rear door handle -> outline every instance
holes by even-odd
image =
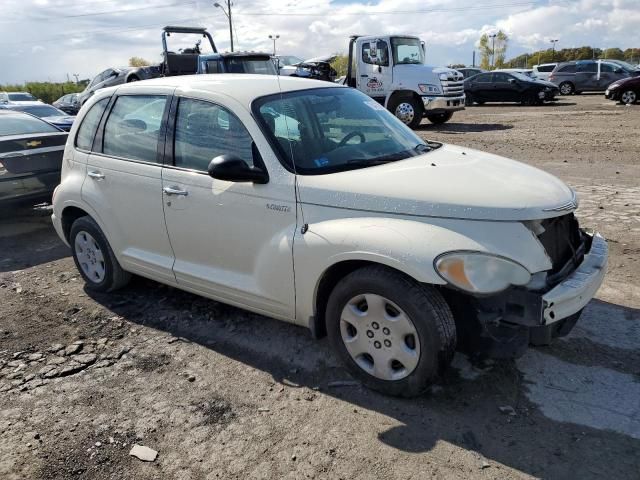
[[[364,78],[368,78],[368,75],[366,74],[361,74],[360,77]]]
[[[187,196],[188,195],[188,191],[180,189],[180,188],[176,186],[171,186],[173,187],[165,187],[163,188],[163,192],[167,195],[171,196],[172,195],[183,196]]]
[[[90,171],[86,174],[90,177],[96,180],[103,180],[105,177],[105,175],[98,171]]]

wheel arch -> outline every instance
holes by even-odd
[[[384,106],[388,109],[390,104],[394,101],[399,98],[405,98],[410,97],[420,102],[422,101],[421,97],[414,91],[410,90],[401,89],[395,90],[390,93],[387,98]]]
[[[92,217],[88,212],[76,206],[67,206],[62,210],[61,219],[62,231],[68,244],[71,239],[69,238],[72,225],[77,219],[86,216]]]

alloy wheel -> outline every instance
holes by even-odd
[[[342,339],[348,353],[358,366],[371,375],[382,380],[395,381],[406,377],[414,371],[420,358],[420,344],[417,331],[413,322],[400,307],[383,296],[368,293],[353,297],[344,307],[340,319],[340,330]]]
[[[621,98],[622,103],[627,104],[632,104],[636,102],[637,98],[637,94],[633,90],[629,90],[622,93]]]

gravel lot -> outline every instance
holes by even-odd
[[[610,240],[610,268],[604,285],[570,336],[546,348],[532,349],[518,361],[473,365],[459,353],[450,372],[427,396],[411,400],[388,398],[356,386],[335,361],[325,340],[313,341],[306,330],[252,314],[141,279],[116,294],[98,295],[86,291],[65,246],[56,238],[46,208],[2,215],[0,226],[0,479],[243,479],[496,478],[640,478],[640,107],[617,106],[596,94],[562,98],[556,105],[537,107],[510,105],[471,107],[443,126],[423,124],[421,136],[493,152],[542,167],[576,187],[581,197],[581,224],[600,231]],[[134,442],[160,452],[155,462],[145,463],[128,455]]]

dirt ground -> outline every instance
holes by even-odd
[[[602,232],[611,243],[610,267],[605,283],[570,336],[546,348],[531,349],[519,360],[477,366],[458,353],[447,376],[426,396],[408,401],[385,397],[355,385],[330,352],[326,340],[314,341],[305,329],[272,320],[138,278],[117,294],[97,295],[86,291],[66,248],[56,237],[45,209],[5,212],[0,219],[0,479],[17,479],[374,479],[446,479],[599,478],[640,479],[640,118],[640,107],[618,106],[595,94],[563,98],[555,105],[531,108],[514,105],[471,107],[443,126],[422,125],[422,137],[490,151],[547,169],[577,189],[581,199],[579,214],[582,225]],[[160,452],[155,462],[145,463],[128,455],[134,442]]]

